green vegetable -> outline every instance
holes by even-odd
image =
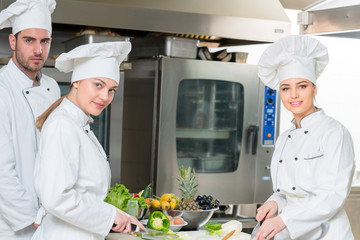
[[[203,227],[204,229],[210,233],[210,235],[212,235],[219,232],[222,228],[222,224],[215,222],[210,222],[206,223]]]
[[[165,214],[159,211],[154,211],[151,215],[147,223],[147,227],[155,230],[162,231],[169,228],[170,222],[168,218],[167,218]]]
[[[116,184],[115,187],[111,187],[109,192],[104,201],[115,206],[121,210],[125,211],[126,209],[127,202],[131,197],[129,193],[129,191],[124,185],[120,184]]]
[[[151,184],[149,184],[144,190],[141,196],[145,199],[148,198],[152,197],[151,196]]]
[[[129,200],[137,200],[139,209],[142,209],[149,208],[149,205],[148,205],[143,197],[140,197],[136,198],[132,196],[129,192],[129,191],[124,185],[120,184],[116,184],[115,187],[111,187],[109,192],[104,201],[108,203],[113,205],[123,211],[126,211],[126,207]]]

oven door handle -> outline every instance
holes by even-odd
[[[252,146],[251,150],[251,154],[254,155],[256,154],[257,147],[258,135],[258,126],[254,125],[250,125],[247,130],[246,133],[246,144],[245,142],[246,153],[249,154],[250,152],[250,147]]]

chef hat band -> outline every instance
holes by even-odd
[[[118,84],[120,79],[120,63],[115,57],[103,58],[98,58],[94,58],[75,60],[75,67],[73,71],[71,81],[72,83],[81,80],[89,78],[100,77],[104,77],[115,80]]]
[[[315,84],[316,84],[315,67],[314,61],[313,59],[309,59],[300,61],[293,59],[292,61],[287,64],[284,65],[278,69],[277,73],[279,81],[280,82],[287,79],[294,78],[302,78],[307,79]]]
[[[0,29],[8,27],[12,27],[12,33],[15,34],[23,30],[31,28],[38,28],[47,30],[51,33],[52,32],[51,17],[51,13],[54,11],[56,4],[55,0],[18,0],[5,9],[0,13]]]
[[[328,64],[328,53],[326,47],[322,45],[319,41],[314,38],[308,36],[290,35],[279,40],[266,49],[262,55],[258,64],[258,75],[265,85],[273,89],[279,89],[281,81],[291,78],[302,78],[307,79],[315,84],[317,79]]]
[[[131,42],[118,41],[114,42],[92,43],[79,46],[71,50],[70,52],[61,54],[56,60],[55,67],[62,72],[69,72],[73,71],[71,81],[72,83],[84,79],[100,77],[104,77],[115,80],[119,84],[120,76],[120,70],[119,68],[121,63],[131,50]]]

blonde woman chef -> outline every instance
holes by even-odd
[[[40,144],[35,167],[35,188],[42,205],[38,215],[38,220],[41,224],[35,233],[33,239],[52,240],[60,239],[93,240],[103,240],[110,230],[127,233],[131,231],[131,223],[144,228],[136,219],[104,201],[108,191],[110,182],[110,169],[105,152],[92,131],[89,124],[92,120],[91,115],[99,115],[112,101],[119,82],[119,65],[129,52],[131,48],[130,42],[107,42],[105,43],[97,43],[80,46],[67,53],[62,54],[57,58],[55,66],[61,71],[66,72],[73,71],[71,80],[72,84],[69,94],[61,98],[50,107],[37,121],[37,126],[41,132]]]
[[[297,239],[310,240],[314,239],[341,240],[354,240],[348,218],[343,208],[344,203],[350,190],[354,167],[354,155],[352,139],[348,131],[341,123],[326,115],[324,111],[314,105],[314,98],[317,92],[316,80],[322,72],[328,63],[328,53],[326,48],[316,39],[306,36],[288,36],[276,42],[264,52],[259,62],[259,76],[266,86],[278,90],[284,107],[292,113],[294,117],[292,127],[279,136],[276,145],[271,164],[271,171],[274,193],[258,211],[256,218],[259,221],[266,217],[255,238],[256,240],[269,239],[274,236],[276,240],[281,239]]]

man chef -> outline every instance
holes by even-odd
[[[38,116],[60,97],[60,90],[55,80],[41,73],[41,69],[48,56],[50,48],[52,28],[51,23],[51,14],[55,8],[56,4],[54,0],[19,0],[0,12],[0,29],[12,26],[12,33],[8,36],[13,55],[8,64],[0,70],[0,110],[1,114],[0,125],[0,239],[30,239],[36,228],[35,220],[39,206],[33,183],[34,162],[38,146],[37,141],[39,136],[34,123]]]

